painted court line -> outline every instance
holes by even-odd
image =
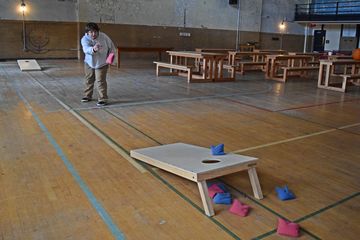
[[[184,98],[177,98],[171,99],[155,100],[145,101],[135,102],[131,102],[118,104],[114,104],[108,105],[104,108],[108,109],[122,107],[137,106],[153,104],[164,104],[168,103],[185,102],[200,100],[225,99],[223,100],[232,101],[256,108],[254,106],[245,104],[241,102],[237,102],[236,100],[230,100],[227,98],[231,97],[235,97],[241,94],[246,96],[255,95],[259,93],[260,92],[268,92],[266,91],[260,91],[258,92],[248,93],[244,93],[222,94],[217,94],[213,95],[203,96]],[[76,110],[87,110],[98,109],[98,107],[83,107],[79,108],[76,108]],[[266,109],[265,109],[267,111],[271,111]]]
[[[142,131],[129,123],[122,118],[118,115],[107,109],[102,109],[106,112],[115,118],[119,120],[131,128],[145,136],[156,143],[160,145],[164,145],[163,144],[150,136],[146,134]]]
[[[129,160],[134,161],[137,166],[138,164],[140,170],[142,169],[144,170],[140,172],[149,172],[157,178],[172,190],[196,209],[202,213],[206,216],[202,208],[198,206],[168,182],[160,176],[154,171],[144,163],[140,162],[140,164],[130,157],[130,154],[123,148],[114,141],[108,136],[97,128],[97,127],[90,123],[87,119],[64,103],[43,86],[38,80],[31,76],[31,78],[37,82],[41,88],[57,101],[61,105],[70,112],[76,117],[84,124],[88,127],[93,131],[101,133],[99,137],[109,144],[115,145],[116,149],[121,149],[120,154],[125,158]],[[232,237],[237,240],[242,240],[238,236],[214,218],[207,217],[218,226]],[[123,120],[122,121],[130,126],[135,129],[135,127]],[[111,112],[104,109],[107,112],[112,114],[110,115],[117,116]],[[140,132],[146,136],[147,136],[144,132]],[[123,238],[118,238],[120,240]]]
[[[353,194],[330,205],[320,209],[312,213],[298,219],[292,222],[298,223],[302,222],[325,211],[329,209],[331,209],[342,204],[343,203],[348,201],[360,195],[360,192],[357,192]],[[253,239],[259,240],[276,233],[276,229],[272,230],[259,236]],[[300,229],[316,239],[322,239],[320,238],[308,231],[303,228]]]
[[[353,127],[360,126],[360,123],[354,123],[356,124],[345,125],[347,126],[338,127],[338,129],[344,129]]]
[[[338,130],[336,129],[329,129],[331,130],[326,130],[314,133],[301,136],[287,139],[270,143],[256,146],[247,148],[234,151],[231,152],[234,153],[239,153],[252,150],[261,148],[275,145],[283,143],[285,143],[302,139],[310,137],[327,133],[332,132]]]
[[[172,185],[159,175],[157,172],[158,169],[154,167],[148,166],[147,167],[145,163],[145,167],[149,168],[149,172],[157,178],[186,201],[195,208],[203,213],[202,208],[198,206],[183,194],[179,191]],[[286,220],[290,221],[290,220],[261,203],[254,199],[250,196],[238,189],[222,180],[224,183],[235,191],[250,199],[251,201],[265,209],[275,215]],[[133,129],[139,132],[150,139],[159,144],[164,145],[148,135],[129,123],[125,120],[116,114],[106,109],[103,111],[107,112]],[[240,239],[234,233],[219,222],[214,219],[215,218],[210,218],[211,220],[225,231],[230,235],[236,239]],[[265,237],[269,236],[276,232],[276,229],[272,230],[253,239],[261,239]],[[315,239],[320,239],[315,235],[305,229],[301,228],[301,231],[311,236]]]
[[[358,124],[354,124],[334,129],[327,130],[316,133],[306,135],[289,139],[275,142],[258,146],[254,147],[255,150],[256,148],[269,146],[282,143],[296,140],[325,133],[335,131],[338,129],[341,129],[360,125],[360,123],[356,123]],[[161,177],[157,176],[160,180],[165,181],[166,186],[167,185],[176,192],[180,195],[182,195],[183,194],[177,191],[174,187],[167,182]],[[236,152],[248,151],[254,148],[247,148],[249,149],[244,149],[237,151]],[[302,228],[303,231],[316,238],[317,239],[319,239],[307,231],[303,229]],[[107,112],[114,116],[116,116],[117,115],[113,113],[104,109]],[[272,231],[265,235],[267,236],[270,235],[274,232]],[[197,97],[189,100],[195,100],[200,98],[202,97]],[[193,204],[190,199],[187,199],[188,202],[193,205]],[[200,211],[203,210],[196,205],[194,206],[200,210]],[[140,132],[146,136],[148,136],[146,134],[140,131]],[[122,119],[119,120],[121,120],[126,123],[128,123]],[[81,118],[84,118],[87,122],[87,119],[83,117]],[[158,101],[154,101],[153,103],[157,102]],[[150,138],[155,141],[157,140]],[[158,175],[154,172],[153,175],[155,174]],[[184,100],[186,99],[182,99],[180,100]],[[139,131],[139,130],[135,128],[135,129]],[[185,199],[186,201],[186,198],[184,195]],[[220,227],[222,226],[220,223]],[[232,237],[236,237],[236,235]],[[127,124],[130,126],[132,125]],[[171,99],[170,102],[172,102]],[[152,169],[149,170],[152,171]]]
[[[218,221],[213,217],[209,217],[207,216],[202,208],[194,203],[194,202],[178,190],[165,179],[158,174],[157,172],[159,169],[150,165],[145,164],[147,163],[140,162],[150,173],[170,189],[178,195],[192,206],[197,210],[201,212],[205,216],[213,222],[223,230],[235,239],[240,240],[241,240],[238,236],[220,222]],[[164,145],[163,144],[143,132],[139,129],[129,123],[115,113],[112,112],[106,109],[103,110],[108,113],[120,121],[147,137],[155,142],[160,145]]]
[[[322,106],[336,104],[341,103],[345,103],[350,102],[359,101],[360,99],[356,98],[357,99],[352,99],[341,101],[337,101],[325,103],[316,104],[304,106],[294,107],[295,108],[282,109],[274,111],[275,112],[280,112],[284,111],[297,110],[307,108],[317,107]]]
[[[112,234],[117,240],[121,240],[125,239],[125,237],[119,228],[115,224],[110,216],[106,211],[101,204],[96,198],[84,181],[82,179],[72,164],[68,159],[63,151],[46,127],[42,122],[38,116],[33,110],[30,104],[20,92],[16,89],[18,95],[25,104],[27,108],[31,113],[34,118],[41,129],[55,149],[58,155],[62,160],[64,164],[75,180],[87,197],[89,201],[106,224],[110,230]]]
[[[298,223],[303,221],[309,219],[309,218],[319,214],[327,210],[338,206],[345,202],[346,202],[354,198],[359,196],[360,194],[360,192],[357,192],[353,194],[338,201],[332,204],[318,210],[305,216],[298,219],[294,221],[294,222]]]
[[[344,126],[331,129],[318,132],[310,134],[304,135],[297,137],[287,139],[270,143],[256,146],[238,150],[233,151],[230,153],[239,153],[252,150],[261,148],[275,145],[283,143],[285,143],[314,136],[323,134],[331,132],[338,130],[340,130],[357,126],[360,126],[360,123],[356,123],[354,124],[346,125]]]
[[[137,169],[142,173],[146,173],[146,169],[137,162],[132,158],[129,155],[126,150],[125,150],[119,146],[116,142],[109,138],[105,136],[106,135],[92,124],[85,118],[80,114],[69,106],[59,99],[53,94],[35,78],[30,74],[28,73],[29,76],[48,94],[62,106],[74,116],[90,130],[107,144],[114,150],[124,158],[128,161]]]

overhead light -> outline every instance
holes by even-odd
[[[22,1],[20,6],[20,10],[23,12],[27,11],[26,10],[26,3],[25,5],[24,1]]]
[[[279,25],[279,29],[281,30],[285,30],[286,26],[285,22],[283,19],[282,21]]]

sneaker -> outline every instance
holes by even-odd
[[[81,102],[88,102],[92,100],[91,98],[87,97],[83,97],[81,100]]]
[[[107,105],[107,102],[103,100],[99,100],[97,103],[97,106],[101,107]]]

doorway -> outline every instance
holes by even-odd
[[[313,51],[316,51],[320,52],[324,51],[325,43],[326,30],[316,30],[315,29],[314,34]]]

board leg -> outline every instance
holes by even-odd
[[[260,199],[264,198],[263,197],[262,191],[261,188],[258,178],[257,174],[256,169],[255,167],[248,169],[248,172],[251,184],[254,194],[255,198]]]
[[[197,182],[201,198],[204,208],[205,214],[210,217],[214,215],[214,211],[210,197],[209,197],[207,185],[205,180],[203,181]]]

